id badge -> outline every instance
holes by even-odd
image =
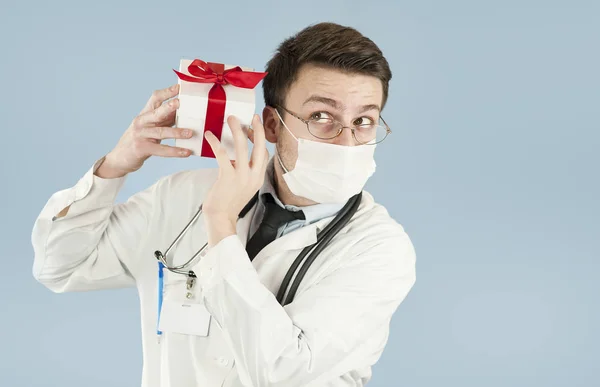
[[[157,329],[157,333],[160,337],[163,331],[189,335],[204,336],[208,336],[210,323],[212,317],[203,304],[193,302],[195,290],[196,277],[192,270],[188,274],[185,290],[185,298],[180,298],[173,294],[173,297],[168,297],[163,300],[164,274],[164,265],[159,260],[158,283],[158,299],[159,309]]]
[[[208,336],[211,318],[212,317],[203,304],[184,302],[173,300],[164,300],[161,310],[158,328],[160,331],[199,336]]]

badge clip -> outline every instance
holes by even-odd
[[[187,289],[186,295],[186,299],[192,299],[193,295],[192,291],[194,286],[196,282],[197,277],[193,271],[189,271],[186,283],[186,291]]]

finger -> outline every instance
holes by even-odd
[[[178,111],[174,110],[170,112],[169,112],[163,120],[156,123],[157,126],[174,126],[176,123],[176,118],[177,112]]]
[[[166,139],[175,139],[179,138],[184,139],[192,137],[194,133],[194,129],[184,128],[165,127],[159,126],[161,127],[144,127],[139,129],[136,133],[138,137],[148,138],[153,139],[161,140]]]
[[[262,168],[263,174],[266,170],[270,159],[270,155],[268,150],[265,146],[264,155],[264,159]]]
[[[187,157],[191,154],[191,150],[185,148],[177,147],[161,144],[157,144],[149,143],[148,148],[150,155],[154,156],[165,157]]]
[[[211,148],[217,160],[219,166],[222,171],[232,171],[233,167],[230,162],[228,155],[225,149],[220,142],[212,132],[206,130],[205,137]]]
[[[179,84],[174,84],[167,88],[159,90],[155,90],[150,98],[147,102],[145,106],[140,113],[140,115],[151,111],[159,107],[164,101],[177,95],[179,91]]]
[[[238,169],[248,169],[248,151],[247,136],[245,135],[240,122],[235,116],[230,116],[227,121],[232,133],[234,140],[234,145],[236,157],[234,158],[238,161],[237,165]]]
[[[254,144],[251,157],[251,166],[256,166],[261,169],[265,160],[265,155],[266,145],[264,128],[261,122],[259,117],[255,114],[252,122],[253,134],[253,144]]]
[[[173,127],[176,123],[176,118],[177,112],[178,111],[174,110],[166,114],[163,119],[163,117],[159,117],[157,122],[143,124],[143,120],[151,121],[145,117],[142,119],[138,117],[137,116],[134,122],[135,126],[141,127],[148,126],[166,126]]]
[[[168,120],[171,115],[175,114],[180,104],[179,99],[175,98],[166,103],[159,106],[157,108],[136,117],[135,122],[136,125],[142,127],[153,125],[159,125],[164,122]]]

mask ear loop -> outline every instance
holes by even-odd
[[[275,108],[276,113],[281,122],[286,129],[294,139],[298,142],[300,140],[298,140],[287,126],[283,120],[277,108]],[[280,157],[279,152],[277,146],[275,146],[275,153],[277,157],[279,163],[282,168],[285,172],[285,173],[289,173],[289,171],[284,165]]]
[[[292,132],[287,126],[281,116],[278,110],[275,107],[275,110],[281,122],[293,138],[297,141],[299,141],[299,140]]]
[[[279,153],[276,147],[276,156],[280,165],[284,171],[286,173],[290,173],[284,165],[279,155]]]

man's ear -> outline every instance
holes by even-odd
[[[279,135],[280,125],[280,121],[274,107],[266,106],[263,110],[263,126],[265,130],[265,136],[267,141],[271,143],[276,143]]]

